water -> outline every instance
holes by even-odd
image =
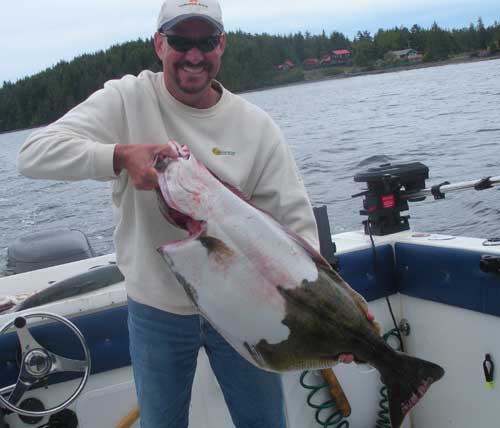
[[[421,161],[430,168],[430,176],[427,186],[447,181],[455,182],[500,175],[500,123],[498,119],[500,100],[500,61],[496,60],[318,82],[244,94],[247,99],[268,111],[281,127],[292,149],[314,205],[328,205],[332,232],[360,229],[362,218],[358,215],[363,200],[349,198],[363,187],[353,181],[353,174],[387,162]],[[81,230],[86,233],[96,254],[104,254],[114,251],[112,239],[113,224],[109,184],[89,181],[74,183],[32,180],[19,176],[16,170],[16,156],[21,145],[31,131],[21,131],[0,136],[0,272],[4,270],[7,246],[20,235],[50,228],[69,227]],[[480,192],[468,191],[449,195],[445,201],[427,200],[410,205],[412,229],[431,232],[480,237],[500,237],[500,188]]]

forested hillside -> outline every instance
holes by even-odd
[[[500,45],[500,23],[485,28],[480,18],[477,23],[458,30],[441,29],[436,23],[428,30],[414,24],[410,29],[403,27],[386,30],[381,29],[374,35],[361,30],[352,41],[338,32],[316,35],[299,33],[288,35],[250,34],[242,32],[229,32],[227,36],[227,46],[219,79],[229,89],[235,92],[304,80],[304,70],[300,67],[287,71],[278,71],[277,65],[288,59],[299,65],[305,58],[319,58],[335,49],[349,49],[352,53],[352,66],[361,70],[365,67],[384,67],[383,58],[387,52],[411,48],[422,54],[425,61],[438,61],[460,53],[475,55],[479,52],[497,53]],[[14,83],[4,82],[0,90],[0,132],[46,124],[56,119],[101,87],[105,81],[128,74],[138,74],[143,68],[159,72],[161,65],[154,52],[152,39],[139,40],[111,47],[105,51],[82,55],[69,62],[62,62],[42,72]]]

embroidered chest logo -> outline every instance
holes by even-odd
[[[235,156],[236,154],[236,152],[232,151],[224,151],[216,147],[215,146],[212,150],[212,154],[216,156]]]

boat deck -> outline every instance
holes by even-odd
[[[481,239],[404,232],[384,237],[375,237],[377,266],[375,270],[370,239],[361,232],[349,232],[335,236],[342,276],[369,301],[370,307],[385,333],[394,327],[384,297],[389,296],[397,319],[407,319],[411,329],[410,335],[404,338],[405,347],[410,354],[436,362],[445,368],[446,374],[443,380],[434,385],[405,422],[404,427],[426,428],[459,427],[491,427],[497,424],[496,410],[500,395],[498,388],[488,388],[485,384],[482,364],[487,353],[500,362],[500,341],[496,333],[500,328],[500,275],[482,272],[479,267],[480,256],[485,254],[500,256],[500,247],[484,246]],[[130,366],[126,325],[126,295],[123,282],[93,292],[24,311],[28,313],[45,311],[67,316],[79,327],[87,339],[92,353],[93,373],[83,393],[71,407],[78,413],[80,426],[85,428],[112,427],[135,406],[135,393]],[[365,366],[339,364],[334,369],[352,406],[352,414],[348,419],[352,428],[374,427],[379,409],[381,383],[378,372]],[[212,373],[205,354],[201,351],[194,385],[189,427],[226,428],[233,427],[219,387]],[[109,255],[0,279],[1,295],[8,295],[32,292],[98,265],[105,265],[115,258]],[[314,410],[305,403],[309,392],[300,385],[300,373],[287,373],[283,377],[289,428],[318,428]],[[2,336],[0,350],[0,388],[15,383],[17,373],[15,339]],[[26,394],[42,399],[47,406],[55,403],[75,384],[74,379]],[[56,333],[52,325],[42,324],[35,328],[63,352],[74,346]],[[15,414],[6,417],[12,428],[28,427]],[[16,315],[7,313],[0,315],[0,328],[13,319]],[[319,402],[329,399],[327,390],[322,390],[313,398]],[[308,382],[323,382],[313,373],[308,376]],[[471,412],[471,403],[475,403],[480,412]]]

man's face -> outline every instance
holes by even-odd
[[[190,99],[208,96],[211,81],[217,74],[220,68],[222,55],[225,47],[225,35],[221,34],[219,45],[209,52],[204,52],[195,46],[185,52],[178,51],[168,44],[166,37],[155,33],[155,47],[157,54],[162,61],[167,89],[178,101],[190,103]],[[180,36],[192,40],[199,40],[217,34],[215,28],[206,21],[197,19],[190,19],[180,23],[172,29],[167,31],[167,35]]]

